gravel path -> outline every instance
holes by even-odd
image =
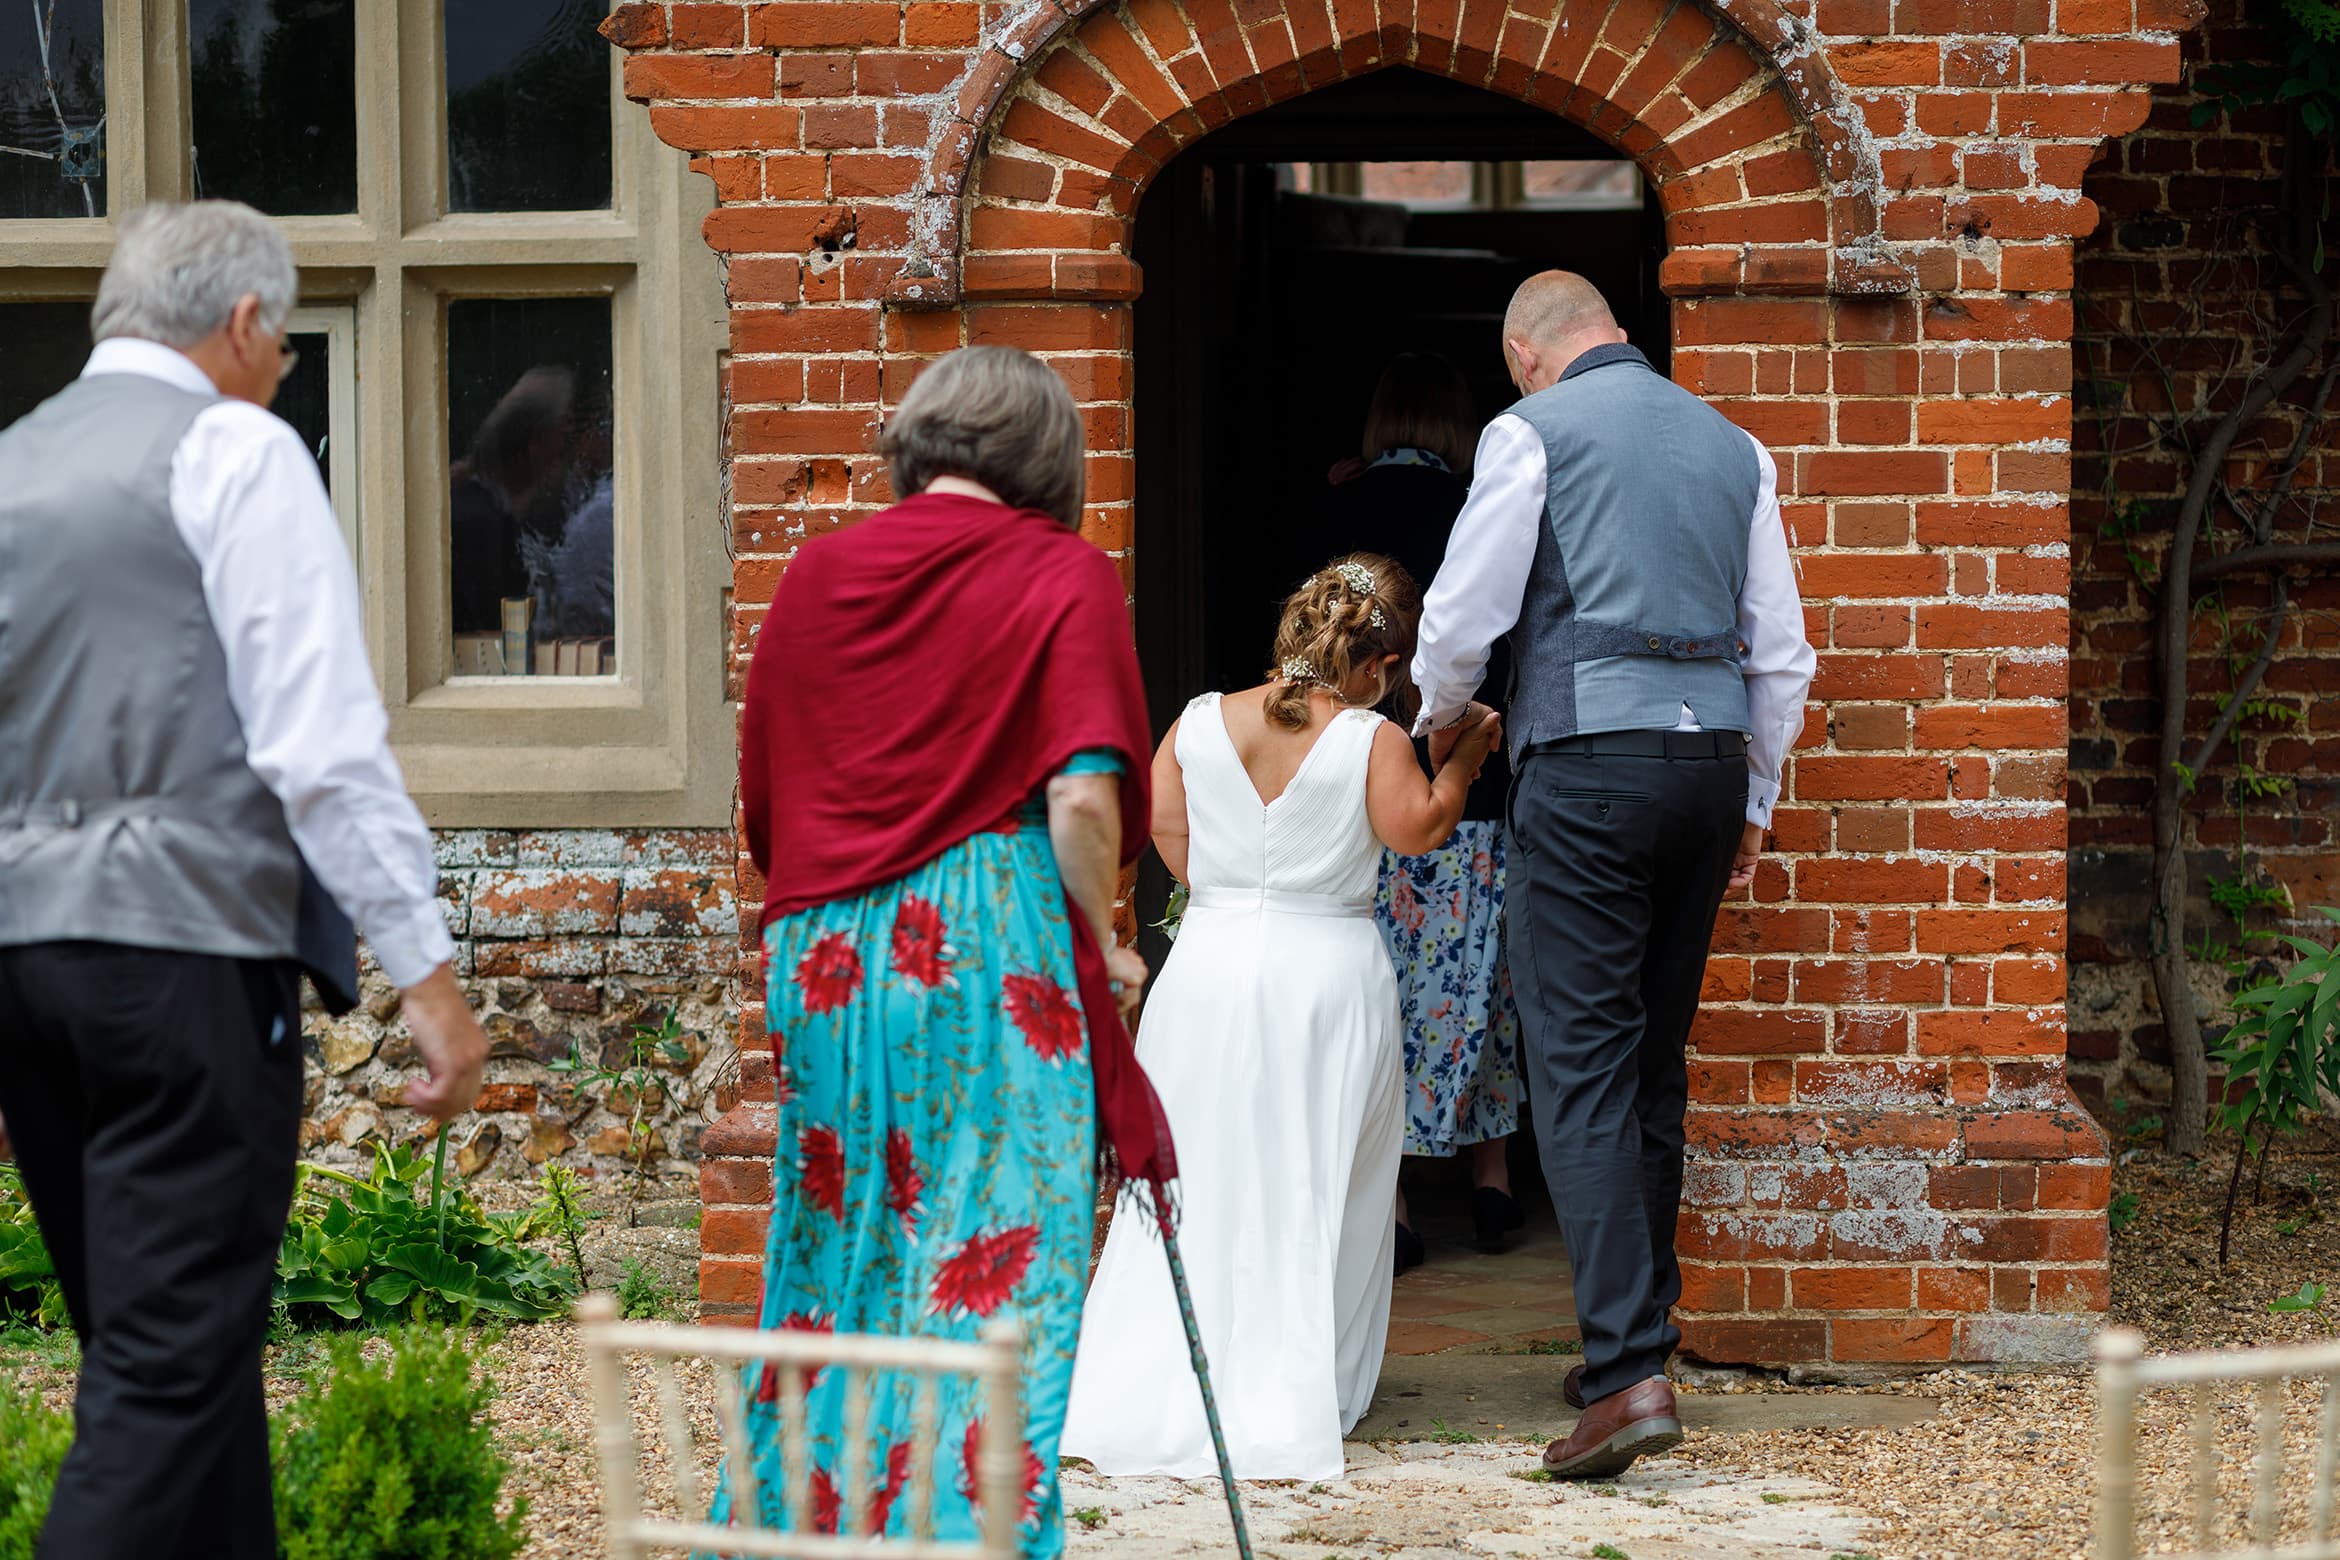
[[[1583,1555],[1604,1541],[1636,1560],[1849,1555],[1891,1560],[2083,1559],[2089,1552],[2095,1461],[2092,1381],[2084,1370],[2007,1375],[1949,1371],[1867,1390],[1750,1383],[1767,1392],[1899,1392],[1943,1399],[1938,1418],[1893,1430],[1809,1430],[1693,1435],[1672,1460],[1643,1466],[1607,1493],[1521,1481],[1536,1448],[1520,1445],[1353,1447],[1353,1478],[1333,1487],[1260,1486],[1250,1496],[1262,1552],[1295,1560],[1359,1557]],[[2136,1197],[2136,1219],[2114,1240],[2114,1316],[2145,1331],[2155,1351],[2340,1338],[2340,1217],[2326,1211],[2340,1176],[2340,1131],[2281,1149],[2260,1206],[2244,1205],[2229,1266],[2216,1265],[2218,1208],[2231,1160],[2192,1165],[2133,1147],[2115,1173],[2116,1191]],[[503,1394],[494,1409],[500,1443],[513,1464],[511,1489],[530,1500],[531,1560],[602,1556],[599,1485],[576,1329],[564,1323],[510,1328],[485,1343],[484,1364]],[[1075,1466],[1065,1484],[1076,1554],[1111,1543],[1135,1559],[1224,1550],[1224,1518],[1215,1485],[1099,1480]],[[2141,1404],[2140,1535],[2147,1550],[2188,1547],[2188,1401],[2164,1391]],[[586,1252],[597,1283],[610,1281],[631,1255],[680,1294],[688,1285],[697,1236],[671,1198],[648,1209],[642,1229],[598,1220]],[[2231,1393],[2218,1402],[2220,1519],[2227,1542],[2241,1538],[2255,1448],[2248,1400]],[[2286,1535],[2305,1531],[2313,1481],[2306,1459],[2318,1404],[2305,1387],[2285,1395],[2289,1436],[2283,1504]],[[74,1360],[69,1342],[27,1343],[0,1343],[0,1371],[67,1403]],[[672,1500],[672,1471],[658,1437],[648,1366],[633,1364],[633,1395],[653,1501]],[[710,1371],[684,1367],[705,1489],[714,1453]],[[272,1401],[290,1396],[320,1346],[304,1338],[270,1351]],[[2335,1284],[2323,1312],[2270,1315],[2266,1303],[2311,1281]]]

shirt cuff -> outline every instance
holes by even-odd
[[[436,899],[397,921],[366,929],[367,943],[391,984],[402,991],[423,982],[441,965],[452,962],[456,949]]]
[[[1470,701],[1466,699],[1438,711],[1426,704],[1419,713],[1412,732],[1414,738],[1425,738],[1433,732],[1456,724],[1462,715],[1469,707]]]
[[[1751,771],[1749,775],[1745,815],[1747,821],[1768,828],[1781,790],[1779,782],[1768,779]]]

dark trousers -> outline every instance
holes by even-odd
[[[59,1477],[38,1560],[273,1560],[276,1549],[260,1356],[269,1318],[270,1285],[291,1195],[302,1093],[297,975],[292,965],[86,943],[56,943],[0,949],[0,1106],[83,1349],[74,1443]]]
[[[1747,776],[1744,758],[1725,733],[1638,734],[1614,747],[1660,745],[1675,757],[1605,751],[1599,738],[1530,753],[1513,783],[1506,893],[1509,950],[1541,1158],[1570,1256],[1583,1343],[1587,1401],[1620,1392],[1661,1371],[1681,1336],[1667,1315],[1682,1289],[1674,1245],[1683,1171],[1687,1036],[1695,1013],[1712,930],[1743,826]]]

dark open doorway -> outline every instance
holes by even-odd
[[[1499,352],[1500,316],[1517,283],[1542,268],[1567,267],[1596,281],[1639,346],[1664,367],[1669,329],[1655,274],[1664,248],[1661,216],[1617,151],[1553,113],[1442,78],[1396,67],[1300,97],[1222,128],[1180,155],[1151,186],[1138,215],[1134,250],[1146,284],[1135,313],[1137,632],[1157,736],[1195,694],[1255,684],[1266,663],[1278,605],[1294,582],[1292,530],[1327,493],[1329,468],[1357,452],[1364,416],[1381,366],[1401,350],[1444,353],[1468,378],[1482,421],[1514,399]],[[1158,919],[1170,885],[1150,856],[1138,887],[1142,922]],[[1607,194],[1536,193],[1558,168]],[[1166,946],[1149,930],[1144,951],[1157,962]]]

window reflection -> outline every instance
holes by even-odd
[[[606,299],[461,300],[448,305],[448,380],[454,460],[450,472],[451,589],[456,675],[595,675],[615,671],[610,305]]]
[[[20,0],[0,7],[0,218],[94,217],[105,213],[103,0]]]
[[[356,210],[355,0],[188,0],[194,176],[198,195],[238,199],[275,215],[339,214]]]
[[[78,376],[91,350],[87,302],[36,302],[0,305],[0,428],[12,424]]]
[[[596,209],[611,202],[611,49],[596,31],[608,8],[591,0],[445,0],[445,23],[450,210],[461,212]]]

